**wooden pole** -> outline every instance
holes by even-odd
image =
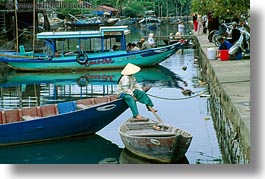
[[[33,39],[32,46],[32,50],[34,54],[35,44],[35,35],[36,31],[35,33],[36,29],[36,11],[35,6],[36,8],[35,3],[36,5],[36,0],[33,0],[33,36],[32,41]]]
[[[158,115],[152,107],[148,106],[149,110],[153,113],[158,120],[159,122],[164,123],[163,121]]]
[[[17,54],[18,52],[18,42],[19,44],[18,37],[18,23],[17,12],[17,8],[18,2],[15,0],[14,0],[15,8],[15,32],[16,44],[16,48],[15,46],[16,50]]]

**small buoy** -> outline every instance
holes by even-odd
[[[187,66],[184,66],[182,68],[185,72],[187,68]]]

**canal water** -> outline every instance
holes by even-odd
[[[158,66],[151,68],[144,68],[135,76],[141,85],[152,85],[152,88],[147,92],[158,110],[158,114],[165,123],[185,130],[191,133],[193,137],[191,144],[184,158],[177,162],[180,164],[220,164],[224,163],[216,135],[209,107],[209,98],[207,98],[207,92],[206,87],[200,75],[199,65],[195,59],[195,53],[194,49],[185,49],[179,51],[164,61]],[[23,145],[6,147],[0,147],[0,163],[65,163],[76,164],[80,163],[95,164],[127,164],[150,163],[157,163],[134,155],[129,152],[125,149],[118,132],[119,126],[126,120],[131,117],[131,111],[128,109],[110,124],[94,135],[85,136],[55,141]],[[15,108],[20,106],[32,105],[41,99],[41,104],[70,100],[82,97],[93,97],[115,93],[116,89],[116,82],[119,77],[120,71],[96,71],[94,72],[81,73],[77,72],[60,74],[29,74],[25,73],[21,74],[13,72],[1,78],[0,86],[1,90],[1,104],[0,108]],[[136,27],[131,27],[130,41],[137,41],[142,36],[148,36],[149,31],[143,30]],[[170,25],[161,27],[153,33],[161,36],[176,32],[176,26]],[[141,115],[157,120],[151,112],[148,112],[143,104],[138,103],[138,107]],[[180,87],[191,90],[194,93],[190,96],[184,96]],[[80,83],[80,77],[87,76],[90,80],[84,83]],[[19,96],[28,96],[22,103],[18,99]],[[202,92],[205,92],[205,98],[198,95]],[[187,26],[186,33],[190,32]]]

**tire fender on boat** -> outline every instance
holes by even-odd
[[[78,78],[77,81],[78,86],[83,87],[87,86],[88,84],[88,79],[83,76],[82,76]]]
[[[76,61],[80,64],[82,65],[87,63],[88,59],[88,58],[87,54],[78,54],[76,57]]]

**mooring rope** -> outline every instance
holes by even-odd
[[[186,97],[178,98],[170,98],[164,97],[153,95],[147,93],[147,95],[148,95],[155,98],[167,100],[181,100],[190,99],[195,97],[200,96],[205,92],[207,92],[207,90],[204,90],[194,95]]]
[[[148,95],[155,98],[166,100],[181,100],[190,99],[198,96],[205,97],[200,95],[202,95],[202,94],[208,91],[207,89],[202,91],[201,91],[194,95],[186,97],[178,98],[170,98],[164,97],[153,95],[147,93],[147,95]],[[213,88],[217,86],[218,85],[222,84],[235,83],[248,82],[251,80],[243,80],[239,81],[231,81],[223,82],[219,83],[212,87]]]

